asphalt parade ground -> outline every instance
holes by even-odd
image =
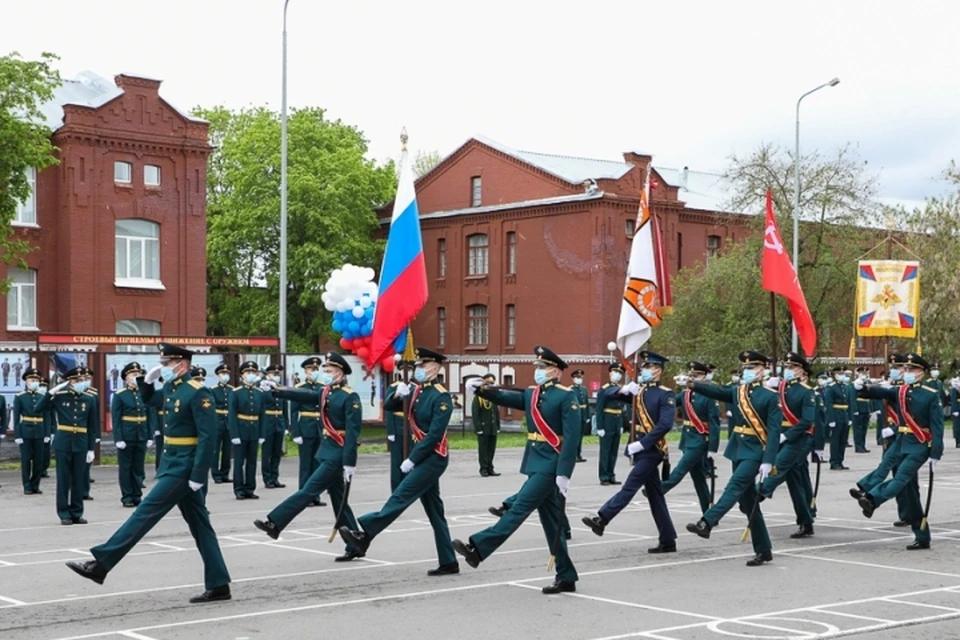
[[[571,555],[580,575],[577,592],[545,597],[539,589],[552,582],[545,540],[535,513],[499,551],[474,570],[461,561],[461,574],[430,578],[425,572],[437,564],[431,529],[418,503],[373,542],[366,558],[342,565],[332,561],[344,548],[340,539],[327,543],[334,517],[330,506],[306,509],[275,542],[252,526],[295,487],[296,459],[285,458],[280,472],[287,489],[258,489],[261,500],[236,501],[229,485],[212,485],[207,503],[233,580],[231,602],[191,606],[187,598],[202,591],[202,566],[184,522],[175,508],[99,586],[72,573],[63,562],[90,558],[88,548],[106,539],[131,512],[120,505],[115,466],[94,468],[93,502],[87,502],[88,525],[60,526],[54,511],[54,480],[44,480],[42,496],[22,496],[17,471],[0,471],[0,639],[91,638],[148,640],[282,638],[494,639],[503,638],[692,640],[702,638],[798,639],[849,636],[877,639],[955,637],[960,605],[960,463],[949,451],[937,469],[931,521],[932,550],[907,552],[911,531],[892,527],[897,512],[892,500],[867,521],[847,492],[855,480],[879,461],[879,452],[847,455],[851,471],[822,471],[815,537],[791,541],[795,523],[785,485],[763,507],[774,545],[774,562],[754,569],[744,566],[753,550],[739,539],[747,518],[734,509],[706,541],[684,531],[700,515],[689,479],[667,496],[679,537],[676,554],[648,555],[646,549],[656,544],[656,530],[642,494],[599,538],[579,523],[581,516],[591,514],[617,489],[597,483],[596,446],[584,448],[588,460],[575,470],[567,509],[573,528]],[[452,537],[465,538],[495,521],[486,509],[518,489],[520,449],[503,449],[494,459],[501,477],[479,478],[474,451],[455,451],[441,486]],[[350,501],[358,515],[378,508],[388,495],[387,455],[361,455]],[[731,467],[718,457],[718,497]],[[626,477],[629,463],[622,457],[617,469],[620,480]],[[921,475],[921,493],[926,496],[926,468]]]

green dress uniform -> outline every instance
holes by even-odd
[[[500,475],[495,473],[493,462],[497,442],[497,438],[500,428],[500,418],[499,409],[488,400],[475,395],[472,404],[472,417],[473,427],[478,443],[479,472],[481,476]]]
[[[667,493],[673,488],[689,473],[695,489],[702,512],[706,512],[711,503],[711,496],[705,472],[705,460],[710,452],[718,452],[720,426],[718,402],[690,389],[676,393],[675,402],[678,412],[683,419],[683,426],[679,447],[684,453],[661,486],[663,495]]]
[[[384,408],[387,441],[390,455],[390,484],[391,492],[395,491],[405,475],[401,472],[400,467],[404,459],[404,445],[403,441],[405,432],[404,427],[405,422],[403,410],[388,410]],[[399,381],[395,381],[387,387],[385,394],[384,407],[388,404],[396,391]],[[409,451],[413,447],[413,442],[408,431],[406,435],[407,443],[406,450]]]
[[[106,542],[91,549],[102,578],[175,506],[180,510],[200,553],[204,567],[204,583],[207,591],[228,587],[230,577],[205,505],[203,491],[190,488],[189,483],[206,484],[218,437],[215,406],[211,391],[200,382],[191,378],[188,371],[175,379],[166,381],[163,388],[164,426],[164,451],[157,480],[132,514]],[[150,404],[154,394],[153,386],[141,382],[140,390],[145,402]],[[160,347],[165,355],[191,352],[162,343]]]
[[[52,456],[53,443],[56,433],[56,421],[52,405],[48,405],[44,411],[44,423],[45,429],[49,435],[49,441],[45,440],[42,446],[43,451],[43,455],[41,467],[41,478],[49,477],[49,472]],[[41,387],[40,393],[45,394],[47,391],[47,386],[45,382]]]
[[[229,411],[230,399],[233,393],[233,387],[219,381],[216,386],[212,387],[211,392],[215,404],[217,435],[214,451],[215,457],[211,467],[211,475],[215,483],[222,483],[228,481],[231,470],[231,461],[232,447],[229,431]]]
[[[852,385],[839,382],[835,382],[827,388],[824,395],[828,419],[828,425],[830,432],[830,469],[835,470],[845,469],[844,460],[848,437],[853,421],[856,402],[856,397]]]
[[[279,399],[271,393],[264,395],[264,414],[261,426],[261,437],[264,441],[262,446],[261,461],[261,475],[266,488],[281,488],[285,486],[279,480],[279,469],[283,451],[283,443],[288,424],[288,413],[287,402]]]
[[[43,445],[50,441],[50,434],[42,404],[43,395],[36,391],[26,390],[14,396],[13,407],[13,420],[15,439],[20,442],[19,449],[21,464],[21,477],[24,494],[39,494],[41,473],[43,462]],[[39,377],[39,371],[29,368],[23,375],[25,381],[30,374]],[[0,404],[1,415],[5,415],[6,407]]]
[[[114,393],[111,403],[111,414],[114,443],[125,443],[124,448],[117,448],[121,501],[123,506],[131,507],[141,502],[142,496],[142,478],[141,474],[146,454],[147,442],[151,440],[151,434],[147,407],[137,386],[129,385]]]
[[[578,580],[578,575],[568,552],[564,527],[565,500],[557,485],[557,476],[571,477],[576,463],[577,443],[581,436],[582,425],[578,398],[570,388],[559,384],[554,380],[548,380],[541,385],[519,390],[480,387],[475,393],[497,405],[526,412],[527,442],[519,471],[528,477],[513,498],[509,507],[497,523],[470,536],[469,547],[458,541],[457,548],[469,561],[472,555],[479,562],[489,557],[520,527],[531,513],[536,510],[551,554],[556,560],[556,582],[571,585]],[[538,347],[537,354],[540,358],[557,357],[546,349]]]
[[[598,392],[595,410],[597,433],[600,438],[598,472],[601,485],[620,484],[616,479],[615,468],[623,423],[623,416],[625,401],[619,393],[621,386],[609,383],[605,383]]]
[[[299,446],[299,480],[298,487],[302,489],[317,467],[316,457],[319,447],[322,429],[319,408],[316,402],[299,402],[293,401],[291,405],[290,421],[292,426],[291,431],[292,437],[303,439]],[[311,381],[296,385],[295,389],[310,392],[310,398],[317,398],[323,386]],[[316,358],[318,367],[320,360]]]
[[[84,392],[94,400],[94,409],[93,413],[94,417],[94,439],[95,451],[101,442],[102,434],[101,417],[99,403],[99,390],[90,386]],[[85,480],[83,500],[92,500],[91,491],[91,485],[93,481],[91,476],[93,461],[86,463]],[[89,373],[91,373],[89,369],[84,369]]]
[[[866,435],[869,427],[870,417],[872,412],[871,399],[858,397],[856,395],[852,401],[853,405],[853,435],[854,449],[855,453],[870,453],[866,446]]]
[[[155,476],[158,471],[162,460],[162,452],[164,447],[163,432],[163,410],[152,407],[148,407],[148,422],[149,430],[153,435],[155,446]]]
[[[589,407],[589,395],[587,390],[583,385],[573,384],[570,387],[577,397],[581,416],[581,437],[578,444],[577,457],[577,461],[584,461],[582,454],[582,438],[591,434],[591,419]]]
[[[233,448],[233,485],[235,496],[239,499],[255,498],[257,464],[257,460],[265,409],[264,392],[251,385],[244,385],[235,388],[230,399],[228,418],[228,426]]]
[[[956,448],[960,448],[960,392],[955,388],[951,386],[949,398],[949,404],[952,421],[952,430]]]

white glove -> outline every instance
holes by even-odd
[[[767,388],[775,390],[779,388],[780,378],[776,376],[772,376],[765,381],[764,384]]]
[[[262,445],[265,441],[265,438],[258,438],[258,444]]]
[[[636,396],[639,393],[640,387],[636,382],[632,381],[629,383],[621,387],[621,392],[627,394]]]
[[[727,412],[726,410],[726,417],[728,418],[732,418],[732,412],[728,410]]]
[[[155,438],[156,437],[159,437],[161,435],[161,431],[160,430],[156,430],[154,433]]]
[[[46,444],[50,443],[52,438],[49,436],[47,436],[43,438],[43,442]]]
[[[643,446],[640,441],[636,441],[628,444],[626,450],[628,455],[631,456],[636,454],[643,450]]]
[[[680,374],[675,379],[678,386],[686,386],[686,385],[690,379],[688,375]]]
[[[405,474],[410,472],[416,465],[408,458],[401,463],[400,468],[401,472]]]
[[[605,435],[605,430],[603,429],[598,429],[597,431],[597,435],[601,437],[604,437]]]
[[[831,429],[832,428],[836,427],[836,422],[834,421],[832,421],[828,423],[828,425]]]
[[[155,383],[159,379],[161,375],[162,367],[161,365],[156,365],[146,372],[144,379],[146,383],[151,384]]]
[[[928,462],[930,471],[932,472],[934,471],[936,466],[939,461],[939,459],[930,458]]]
[[[476,435],[481,436],[479,435],[484,435],[484,433],[483,431],[480,431],[476,432]]]
[[[396,438],[394,434],[393,436],[392,434],[387,436],[387,440],[390,442],[394,442]]]
[[[23,443],[23,439],[21,438],[15,438],[14,442],[18,445],[22,445]]]
[[[759,479],[758,482],[763,482],[769,475],[772,469],[772,463],[762,463],[760,466],[758,476]]]
[[[856,390],[859,391],[863,389],[865,385],[865,384],[863,380],[858,378],[853,381],[853,385]]]
[[[783,444],[785,441],[786,443],[787,438],[785,434],[781,433],[780,436],[779,440],[780,444]]]
[[[299,445],[302,445],[303,443],[303,438],[299,436],[293,438],[293,442]]]
[[[343,478],[345,482],[351,482],[352,479],[355,473],[355,466],[343,466]]]
[[[395,394],[400,397],[405,397],[411,394],[411,385],[404,382],[400,382],[397,386]]]
[[[190,489],[193,491],[197,491],[199,490],[203,487],[203,483],[200,483],[192,481],[193,480],[188,480],[188,484]]]
[[[556,484],[561,495],[566,498],[569,490],[570,478],[559,474],[556,478]]]
[[[465,385],[468,389],[475,390],[483,385],[484,383],[482,378],[476,377],[478,378],[472,378],[465,383]]]
[[[68,386],[69,382],[65,381],[49,389],[48,393],[52,395],[62,390]]]
[[[241,443],[241,439],[239,438],[233,438],[232,437],[231,442],[233,445],[240,445]]]
[[[127,445],[126,445],[125,441],[117,441],[115,445],[118,450],[123,450],[125,449]]]
[[[91,464],[94,460],[95,456],[95,452],[91,450],[87,452],[86,457],[86,462],[87,464]]]
[[[826,460],[825,454],[825,450],[817,450],[814,452],[817,458],[817,460],[821,461],[821,462]]]
[[[894,432],[892,428],[890,427],[885,427],[881,430],[881,434],[883,438],[889,438],[894,436]]]
[[[956,377],[951,380],[951,386],[955,389],[960,390],[960,377]]]
[[[151,448],[154,446],[154,442],[151,438],[150,440],[147,440],[146,444],[147,448]]]
[[[960,416],[960,412],[953,412],[952,415],[954,417]]]
[[[879,416],[881,412],[878,410],[872,412],[872,415],[877,416]]]

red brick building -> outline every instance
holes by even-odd
[[[573,364],[586,368],[588,381],[604,379],[609,356],[605,345],[615,338],[626,267],[642,182],[652,157],[636,153],[625,153],[622,160],[608,161],[517,151],[488,140],[471,139],[416,182],[431,299],[413,327],[418,342],[442,348],[452,359],[446,376],[452,391],[460,391],[463,377],[491,370],[506,384],[527,385],[532,380],[531,349],[537,343],[547,344]],[[719,175],[652,166],[651,210],[659,219],[671,275],[683,267],[699,263],[747,235],[746,216],[720,212],[725,190]]]
[[[0,349],[28,350],[39,332],[49,333],[202,335],[206,334],[205,216],[206,161],[211,150],[207,137],[207,123],[175,109],[158,94],[161,81],[119,74],[114,83],[88,73],[77,79],[65,81],[45,110],[60,163],[30,176],[34,187],[33,196],[19,208],[14,224],[17,235],[36,247],[27,258],[27,270],[6,265],[1,267],[13,283],[7,297],[7,322],[0,330]]]

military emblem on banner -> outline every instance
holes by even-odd
[[[857,336],[890,336],[915,339],[918,331],[920,290],[918,261],[883,260],[864,260],[858,262],[858,275],[856,301]]]

